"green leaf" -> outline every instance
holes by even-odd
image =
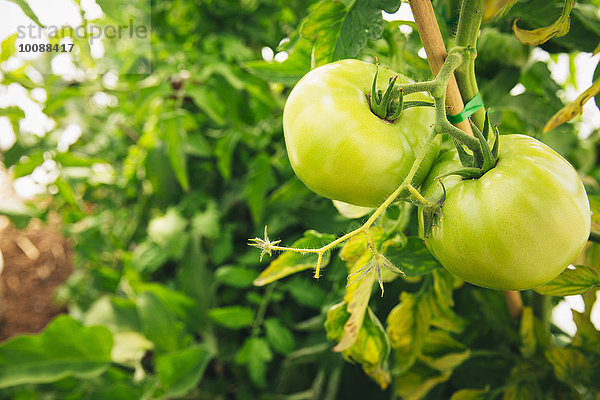
[[[218,237],[222,229],[220,222],[220,213],[217,204],[213,201],[209,201],[205,209],[201,211],[198,211],[193,215],[191,223],[191,230],[193,235],[199,238],[203,238],[214,239]]]
[[[1,42],[0,47],[0,63],[1,63],[7,60],[16,52],[16,42],[18,34],[19,33],[15,33],[9,36]],[[6,109],[0,109],[0,115],[3,115],[3,111]],[[18,108],[16,107],[7,107],[10,108]]]
[[[550,282],[534,289],[536,292],[547,295],[562,296],[581,294],[600,286],[600,275],[597,270],[587,266],[577,266],[573,269],[568,268],[556,278]]]
[[[243,65],[256,75],[268,82],[279,83],[288,86],[292,86],[300,80],[306,73],[310,71],[311,63],[312,42],[306,39],[300,38],[295,43],[293,48],[287,50],[290,54],[286,60],[282,62],[272,61],[273,62],[261,61],[255,61],[247,62]]]
[[[577,331],[575,337],[573,338],[572,345],[576,347],[584,350],[587,352],[600,354],[600,333],[592,322],[591,319],[591,307],[586,306],[587,313],[580,313],[572,309],[573,319],[577,327]],[[594,293],[594,301],[596,297]]]
[[[394,241],[389,241],[384,243],[382,251],[385,256],[396,266],[402,270],[409,277],[420,276],[442,267],[439,263],[431,254],[423,242],[423,240],[416,237],[408,237],[404,244]]]
[[[143,334],[155,344],[157,350],[165,352],[177,350],[180,348],[182,329],[182,324],[178,321],[176,317],[154,293],[148,292],[143,292],[136,297],[137,309]]]
[[[268,318],[264,323],[267,339],[272,348],[276,351],[282,354],[287,354],[294,350],[295,346],[294,338],[291,332],[275,318]]]
[[[248,181],[246,193],[247,201],[254,223],[258,226],[262,221],[262,217],[266,202],[267,192],[275,185],[276,181],[272,171],[271,162],[269,156],[264,153],[260,153],[250,164]]]
[[[152,241],[143,241],[133,249],[131,258],[128,263],[130,265],[143,276],[148,275],[156,271],[167,261],[169,254],[165,251],[163,247]]]
[[[241,329],[252,325],[254,321],[254,311],[249,308],[237,305],[233,306],[229,306],[210,309],[208,315],[218,324],[230,329]]]
[[[266,386],[266,372],[267,364],[273,357],[271,350],[267,342],[262,338],[251,337],[247,339],[242,347],[239,351],[236,357],[236,362],[239,364],[245,364],[252,380],[256,385],[262,388]]]
[[[223,137],[222,137],[217,140],[214,150],[214,154],[217,159],[217,167],[222,176],[227,180],[231,179],[232,171],[232,162],[233,154],[237,145],[240,140],[240,134],[236,131],[226,131]]]
[[[570,385],[583,384],[587,383],[590,372],[591,365],[582,353],[575,349],[571,348],[558,347],[554,347],[547,350],[544,353],[547,360],[552,364],[555,375],[558,379]]]
[[[462,389],[454,393],[450,399],[451,400],[486,400],[487,396],[485,395],[489,392],[489,388],[482,389]]]
[[[375,40],[380,38],[383,32],[384,26],[381,10],[394,12],[399,8],[400,1],[360,1],[352,2],[348,7],[341,1],[322,0],[311,8],[311,12],[302,22],[300,26],[300,36],[314,41],[313,56],[316,67],[330,62],[346,58],[356,58],[366,45],[368,40]]]
[[[185,145],[187,134],[183,127],[182,122],[180,118],[171,118],[164,121],[163,134],[165,138],[167,146],[167,152],[171,166],[183,191],[188,191],[190,186],[187,168],[187,155],[185,149]]]
[[[196,387],[200,381],[208,364],[214,356],[208,347],[201,345],[195,345],[181,350],[157,355],[156,362],[156,374],[161,384],[161,388],[164,392],[163,397],[168,398],[179,397],[184,396]]]
[[[571,10],[575,2],[574,0],[565,0],[563,11],[560,16],[555,22],[548,26],[532,30],[527,30],[517,27],[518,18],[513,23],[513,32],[519,41],[524,44],[535,46],[544,43],[554,37],[558,37],[566,35],[568,33],[570,25],[570,16]]]
[[[448,380],[451,375],[451,371],[441,372],[431,368],[426,365],[421,363],[417,363],[405,373],[395,377],[396,383],[396,394],[404,400],[419,400],[424,398],[430,390],[439,384]]]
[[[326,294],[322,288],[312,279],[308,279],[304,277],[295,277],[286,282],[286,283],[283,287],[288,291],[291,296],[298,304],[315,309],[320,309],[322,306],[326,296]]]
[[[178,210],[170,207],[165,214],[154,218],[148,223],[148,238],[157,244],[169,255],[178,259],[182,257],[186,246],[188,237],[186,231],[188,223]]]
[[[534,316],[533,311],[531,307],[527,306],[523,308],[521,319],[520,335],[521,341],[520,351],[524,357],[530,357],[535,354],[536,348],[536,338],[534,328]]]
[[[224,126],[226,122],[226,107],[216,94],[216,92],[205,86],[191,85],[186,85],[186,94],[191,97],[194,102],[206,115],[210,119],[219,126]]]
[[[227,265],[219,268],[215,271],[215,279],[219,282],[223,283],[229,286],[239,288],[246,288],[251,286],[254,280],[257,276],[257,272],[248,268],[232,266],[233,265]]]
[[[109,330],[103,326],[85,327],[69,316],[61,315],[51,322],[42,333],[35,335],[26,335],[14,337],[0,345],[0,388],[4,388],[17,385],[54,382],[70,376],[80,379],[88,379],[99,376],[107,369],[111,361],[111,351],[113,344],[113,339]]]
[[[24,13],[39,26],[43,28],[45,27],[40,21],[33,11],[26,0],[7,0],[19,6]]]
[[[308,269],[316,267],[318,256],[312,253],[303,254],[294,252],[285,252],[272,261],[268,267],[255,279],[254,285],[263,286],[270,283],[295,273]],[[304,237],[293,243],[291,247],[296,248],[318,248],[325,244],[334,240],[335,236],[321,233],[311,230],[304,232]],[[322,267],[326,266],[329,261],[329,253],[324,253],[322,260]]]

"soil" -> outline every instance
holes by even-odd
[[[60,233],[56,224],[44,225],[34,219],[25,230],[21,231],[15,228],[6,217],[0,217],[0,342],[20,333],[36,333],[42,330],[56,315],[65,312],[65,308],[56,304],[53,300],[54,292],[69,276],[72,272],[71,256],[72,248]]]

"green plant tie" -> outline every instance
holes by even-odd
[[[468,101],[461,112],[455,115],[447,115],[448,121],[454,125],[466,120],[474,113],[479,109],[483,108],[483,104],[481,96],[479,91],[475,96]]]

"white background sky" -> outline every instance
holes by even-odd
[[[21,129],[42,135],[54,127],[54,123],[43,114],[39,102],[44,102],[45,94],[43,90],[29,94],[17,85],[6,88],[0,88],[0,108],[16,104],[25,111],[26,117],[21,123]],[[69,25],[75,27],[81,25],[81,18],[76,4],[71,0],[27,0],[31,7],[43,24],[56,26]],[[592,84],[593,71],[600,57],[585,53],[577,56],[576,61],[577,68],[576,87],[569,87],[563,94],[564,100],[571,101]],[[15,33],[19,25],[28,26],[31,22],[16,4],[4,0],[0,0],[0,41]],[[574,334],[576,330],[572,317],[571,309],[583,312],[584,304],[581,296],[567,296],[553,311],[554,322],[567,332]],[[584,137],[600,127],[600,114],[592,98],[584,107],[584,112],[581,118],[580,131]],[[560,55],[557,62],[549,61],[549,67],[553,77],[561,85],[567,80],[569,72],[567,55]],[[14,134],[6,117],[0,117],[0,149],[10,147],[14,141]],[[94,19],[101,15],[101,11],[94,0],[81,0],[82,7],[86,12],[86,19]],[[385,20],[413,20],[409,5],[405,2],[396,14],[384,14]],[[22,187],[15,188],[23,194],[40,190],[40,186],[31,180],[27,182],[21,182]],[[67,142],[71,141],[81,133],[79,126],[70,126],[65,128],[65,135]],[[592,309],[592,319],[597,329],[600,329],[600,309],[598,300]],[[69,73],[69,66],[67,62],[56,67],[56,73]],[[542,51],[534,53],[534,58],[545,61],[549,60],[549,55]],[[41,170],[37,174],[46,175],[49,180],[53,172]],[[511,93],[517,94],[524,89],[518,84]],[[273,52],[266,51],[262,53],[271,58]],[[97,48],[96,55],[101,57],[102,49]]]

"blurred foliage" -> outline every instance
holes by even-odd
[[[404,399],[595,399],[600,391],[600,333],[589,320],[600,270],[598,245],[590,245],[575,268],[537,291],[522,292],[525,307],[520,321],[509,317],[503,293],[465,284],[439,266],[418,237],[414,207],[392,205],[372,235],[384,255],[406,272],[406,277],[385,273],[386,295],[380,299],[371,275],[347,288],[347,273],[360,269],[369,259],[364,237],[356,237],[326,261],[327,269],[318,282],[311,277],[312,257],[286,254],[260,264],[258,251],[247,247],[247,238],[261,235],[266,224],[272,238],[313,246],[357,226],[360,220],[343,217],[331,202],[310,192],[295,176],[287,160],[281,124],[282,105],[293,84],[312,67],[340,58],[355,57],[378,61],[419,81],[431,77],[427,62],[416,54],[421,46],[413,21],[383,22],[380,11],[395,12],[401,3],[396,1],[173,0],[131,1],[97,0],[105,16],[92,22],[103,27],[133,20],[151,22],[151,48],[127,38],[105,44],[102,57],[94,56],[88,39],[65,35],[75,46],[70,58],[75,72],[67,77],[53,74],[52,61],[63,54],[46,53],[20,64],[0,64],[0,89],[14,85],[22,88],[53,122],[45,136],[28,131],[21,123],[27,114],[15,105],[0,109],[16,134],[16,142],[1,158],[16,179],[48,167],[57,175],[48,188],[20,217],[58,214],[75,247],[75,272],[56,296],[70,311],[54,320],[41,334],[14,338],[0,345],[0,399],[132,399],[136,398],[253,399],[287,399],[390,398],[390,393]],[[550,144],[578,169],[591,196],[593,210],[599,215],[598,131],[583,139],[576,119],[542,135],[546,121],[566,104],[563,85],[554,80],[548,66],[562,52],[571,57],[594,50],[600,40],[598,0],[581,0],[572,8],[570,32],[540,45],[550,56],[543,61],[511,34],[515,17],[524,30],[551,25],[561,13],[562,0],[488,1],[502,13],[483,26],[478,46],[477,73],[482,96],[503,133],[525,133]],[[548,321],[549,308],[567,294],[584,293],[585,312],[573,314],[579,330],[573,338]],[[449,44],[457,19],[457,0],[434,1],[442,32]],[[15,34],[2,43],[1,63],[17,54]],[[63,134],[78,125],[82,136],[66,146]],[[286,60],[281,62],[261,59],[264,47]],[[519,82],[525,90],[516,95],[509,93]]]

